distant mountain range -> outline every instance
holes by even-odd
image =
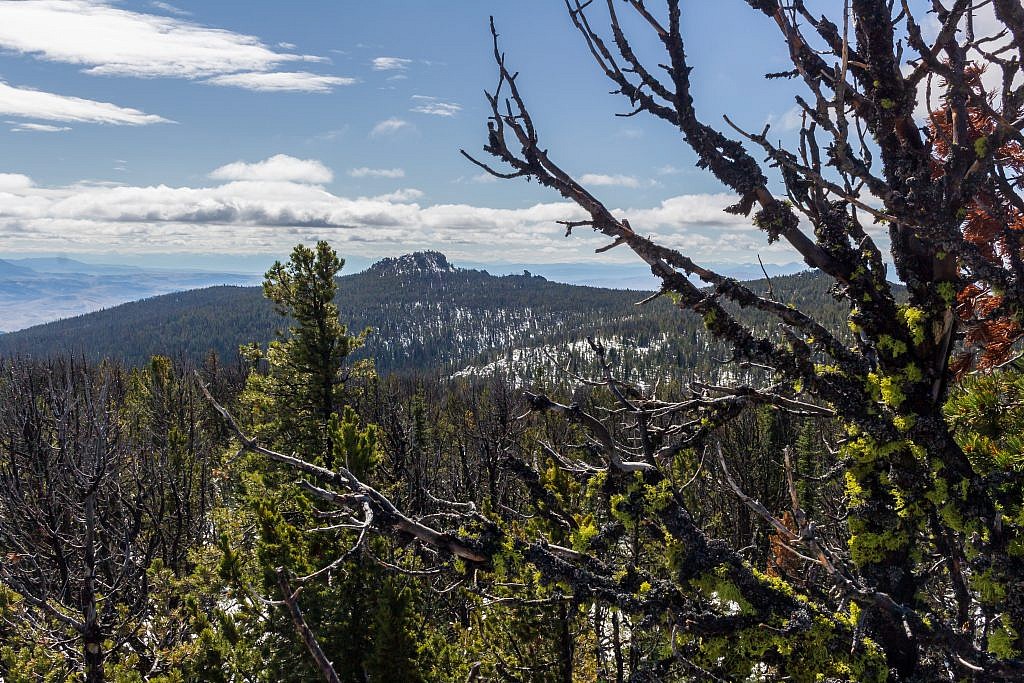
[[[184,270],[146,269],[128,266],[90,264],[63,257],[48,258],[27,258],[0,260],[0,330],[9,332],[57,319],[66,318],[151,296],[219,284],[252,285],[260,280],[255,275]]]
[[[705,336],[703,326],[696,316],[682,314],[664,297],[642,307],[635,304],[650,293],[569,285],[528,274],[494,276],[482,270],[456,268],[439,252],[422,252],[379,262],[362,272],[339,278],[338,304],[342,319],[354,333],[370,326],[374,331],[357,355],[374,359],[380,372],[427,371],[450,375],[571,365],[579,371],[592,365],[593,357],[583,340],[592,335],[605,341],[619,364],[639,378],[648,368],[673,369],[681,373],[714,365],[709,350],[724,356]],[[158,296],[0,336],[0,353],[40,356],[71,352],[93,359],[112,357],[137,365],[156,353],[202,360],[212,349],[225,359],[235,358],[239,345],[251,342],[265,343],[287,324],[264,298],[260,287],[219,286]],[[772,278],[778,297],[818,314],[828,326],[845,330],[845,310],[827,294],[829,279],[806,273]],[[749,319],[771,335],[773,322],[753,315]]]
[[[52,321],[71,317],[148,297],[216,285],[256,285],[262,280],[262,273],[254,273],[251,259],[238,267],[239,272],[213,270],[209,261],[204,268],[164,267],[85,263],[70,257],[0,258],[0,334]],[[623,264],[562,263],[536,264],[469,264],[469,268],[484,269],[495,275],[531,273],[556,282],[619,289],[647,290],[657,287],[657,282],[643,262]],[[711,269],[742,280],[761,278],[758,265],[710,264]],[[766,265],[770,276],[792,274],[803,270],[802,264]],[[348,273],[371,266],[365,258],[349,258]],[[274,260],[266,256],[266,267]]]

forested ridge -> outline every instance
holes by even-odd
[[[505,359],[515,352],[515,370],[529,375],[528,366],[552,365],[544,350],[567,362],[572,355],[586,364],[592,359],[580,345],[589,335],[617,342],[639,380],[658,367],[678,374],[713,368],[712,356],[724,357],[724,347],[710,343],[701,322],[695,315],[680,316],[666,299],[638,305],[652,293],[566,285],[530,275],[492,276],[483,271],[456,268],[436,253],[418,254],[382,261],[364,272],[339,277],[336,302],[342,318],[352,330],[372,329],[355,358],[372,358],[378,372],[424,372],[448,375],[461,371],[480,374],[509,369]],[[225,363],[235,360],[240,345],[272,340],[283,324],[257,287],[213,287],[151,298],[1,336],[0,354],[45,357],[72,353],[93,361],[109,357],[133,366],[145,365],[152,355],[187,358],[199,364],[213,350]],[[771,278],[774,288],[786,302],[823,317],[831,329],[845,329],[845,310],[828,292],[827,279],[808,273]],[[755,312],[746,316],[763,326],[770,321]],[[753,289],[764,290],[767,281],[751,282]]]

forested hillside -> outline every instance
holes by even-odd
[[[484,271],[454,268],[441,254],[431,252],[384,260],[364,272],[339,278],[336,303],[351,332],[373,329],[356,358],[373,358],[379,372],[410,371],[473,374],[512,369],[520,374],[553,369],[553,356],[560,364],[587,365],[593,358],[583,341],[590,336],[605,340],[629,376],[648,368],[687,371],[717,367],[710,357],[726,353],[708,342],[703,323],[693,314],[681,315],[666,296],[639,306],[652,293],[565,285],[527,274],[495,277]],[[211,350],[230,363],[241,344],[270,341],[282,323],[258,287],[213,287],[151,298],[83,316],[46,324],[0,337],[0,354],[42,357],[71,353],[93,360],[116,358],[130,365],[144,365],[152,355],[162,354],[201,362]],[[833,329],[845,329],[845,312],[828,294],[829,278],[807,274],[772,278],[772,287],[781,300],[817,314]],[[754,314],[748,317],[763,327],[768,321]],[[763,281],[750,285],[757,290],[767,287]]]
[[[0,681],[57,681],[84,672],[86,682],[310,681],[459,683],[469,681],[701,680],[713,668],[719,680],[738,680],[759,667],[810,683],[822,672],[839,681],[884,680],[884,659],[872,642],[843,648],[859,627],[853,617],[828,620],[823,597],[805,603],[792,594],[807,574],[806,557],[791,554],[790,509],[821,518],[813,541],[841,550],[853,536],[843,513],[851,494],[842,478],[844,431],[833,410],[810,401],[800,389],[772,398],[766,368],[740,366],[726,377],[727,353],[705,340],[710,320],[680,314],[668,295],[637,307],[641,293],[566,286],[527,275],[497,278],[452,267],[436,252],[383,261],[366,273],[336,279],[340,260],[322,241],[269,270],[262,290],[221,288],[204,310],[182,311],[195,292],[133,304],[142,316],[170,315],[181,335],[244,334],[226,324],[259,312],[268,328],[286,328],[274,342],[248,347],[240,364],[219,362],[197,346],[179,348],[177,361],[158,354],[134,369],[118,364],[115,351],[98,363],[66,358],[0,357],[0,554]],[[1014,449],[1020,376],[1009,372],[995,382],[956,390],[948,411],[958,439],[1003,459]],[[676,627],[660,618],[684,604],[671,583],[685,552],[707,566],[687,579],[701,606],[721,627],[692,662],[675,663]],[[825,277],[804,274],[750,284],[787,310],[809,310],[854,346]],[[754,609],[809,610],[816,628],[798,634],[800,649],[779,645],[745,617]],[[467,362],[446,349],[406,359],[386,375],[354,357],[360,352],[395,359],[415,336],[420,348],[474,346],[477,362],[444,376],[438,370]],[[361,349],[335,302],[363,307],[382,321],[375,347]],[[724,307],[765,337],[776,334],[763,315]],[[112,348],[127,329],[83,325]],[[676,504],[697,510],[704,532],[686,531],[692,520],[672,514]],[[736,637],[758,646],[732,649]]]

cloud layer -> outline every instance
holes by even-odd
[[[26,175],[0,173],[0,239],[10,250],[39,251],[219,252],[224,253],[286,252],[295,242],[329,239],[345,252],[369,256],[431,247],[443,249],[453,257],[476,261],[564,262],[588,257],[608,239],[579,228],[568,241],[556,221],[583,219],[582,211],[571,203],[551,202],[518,208],[498,208],[456,204],[419,205],[423,193],[410,187],[375,197],[346,197],[327,191],[323,186],[334,174],[319,161],[279,155],[254,163],[239,161],[221,166],[209,175],[216,183],[203,187],[187,187],[78,184],[49,188],[36,186]],[[748,262],[756,250],[769,262],[785,262],[793,259],[783,246],[766,247],[763,237],[746,219],[722,212],[735,198],[724,195],[680,195],[648,208],[615,210],[615,214],[629,218],[634,227],[703,260]],[[626,252],[618,249],[602,259],[630,259]]]

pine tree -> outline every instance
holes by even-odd
[[[340,322],[338,309],[334,301],[337,290],[335,279],[344,264],[326,241],[319,241],[314,251],[300,244],[295,247],[287,264],[277,262],[267,271],[263,287],[265,296],[273,302],[278,313],[293,321],[283,339],[271,344],[266,355],[274,381],[273,394],[279,405],[282,431],[297,441],[296,447],[322,454],[328,467],[332,464],[329,422],[339,406],[339,390],[342,383],[342,366],[347,356],[361,344],[363,338],[349,335],[345,326]]]
[[[391,546],[383,539],[372,542],[359,533],[323,519],[311,498],[280,468],[255,459],[243,476],[246,506],[259,534],[253,547],[258,567],[254,588],[260,594],[280,599],[279,570],[294,578],[293,586],[302,586],[301,611],[341,681],[363,683],[373,668],[382,671],[414,671],[418,645],[414,633],[398,616],[409,612],[410,591],[397,591],[384,579],[384,572],[366,553],[386,556]],[[326,242],[319,242],[314,250],[298,244],[287,264],[277,263],[267,272],[263,292],[292,324],[264,353],[246,350],[255,365],[242,398],[254,422],[254,431],[275,448],[300,454],[330,469],[342,468],[372,484],[379,459],[378,427],[365,423],[353,406],[344,381],[355,374],[344,366],[349,354],[361,345],[363,337],[351,336],[339,318],[335,277],[344,263]],[[268,623],[256,624],[251,634],[264,653],[266,664],[261,676],[274,681],[305,681],[318,676],[288,614],[274,609]],[[399,619],[390,631],[379,625],[388,613]],[[416,680],[387,674],[372,680]],[[364,379],[373,379],[371,368]]]

